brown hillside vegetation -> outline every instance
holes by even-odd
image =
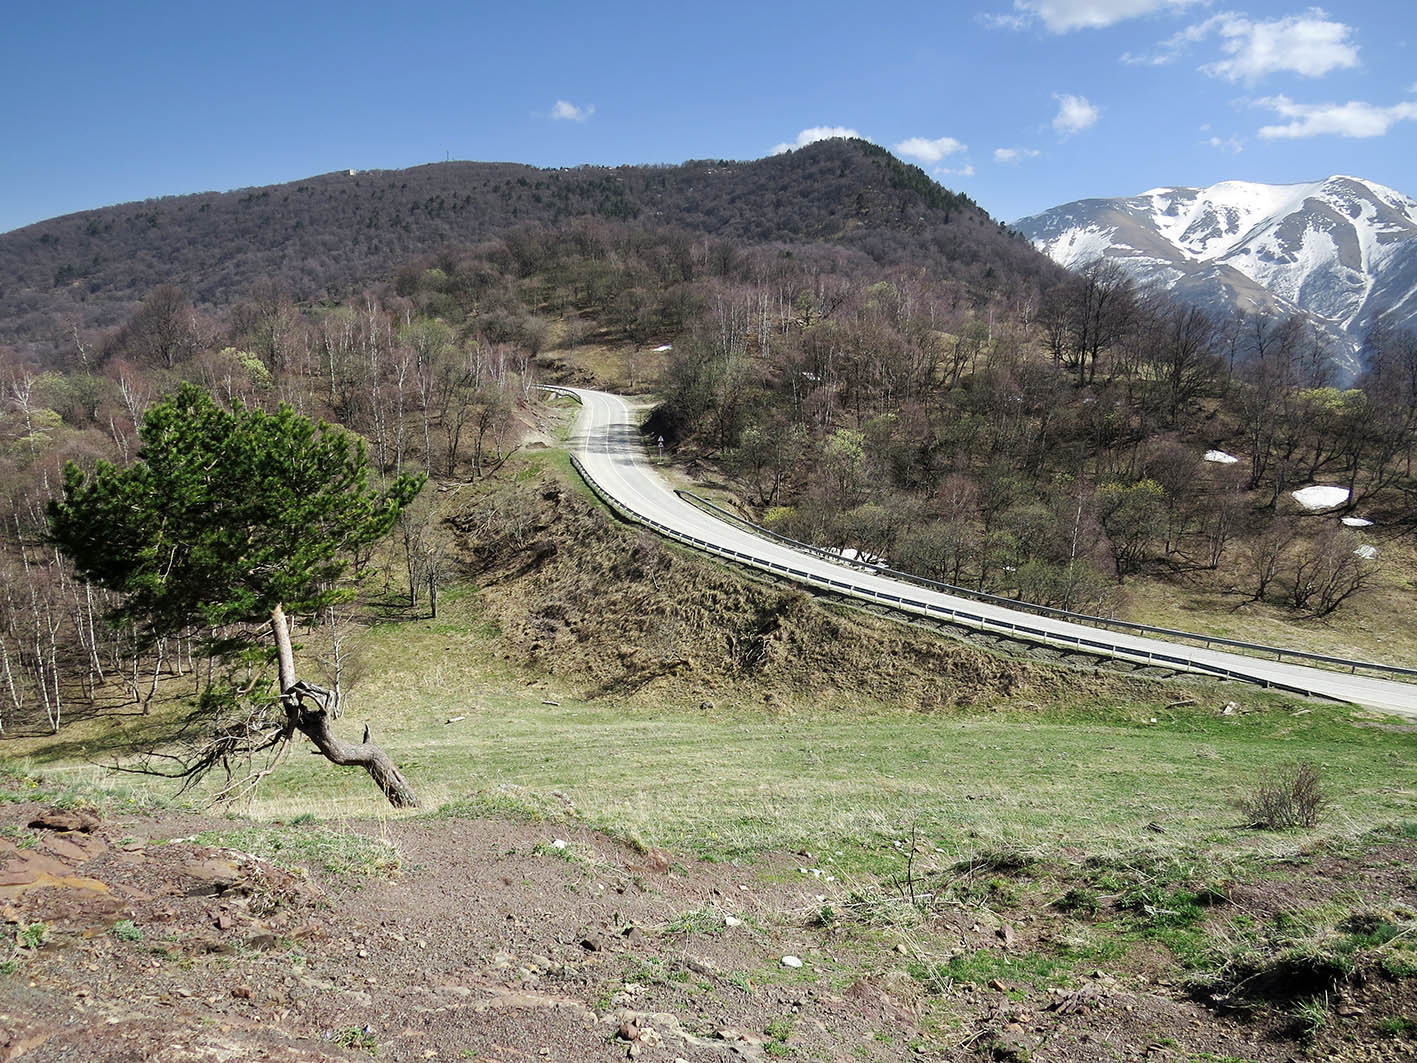
[[[510,163],[443,162],[404,170],[325,174],[282,185],[170,197],[79,212],[0,235],[0,343],[14,343],[38,354],[73,347],[73,330],[116,326],[158,285],[177,285],[205,309],[225,307],[272,287],[306,303],[341,299],[392,276],[412,259],[501,237],[509,244],[581,220],[634,225],[638,231],[670,233],[687,247],[699,233],[747,244],[837,244],[865,263],[931,262],[938,273],[993,284],[1061,272],[1020,238],[1005,232],[967,197],[943,189],[918,169],[863,141],[835,140],[759,161],[693,161],[682,165],[542,169]]]
[[[987,652],[931,632],[882,619],[852,608],[827,604],[798,588],[752,577],[670,544],[647,530],[624,524],[580,492],[550,477],[490,492],[449,519],[460,530],[489,615],[497,620],[508,652],[524,664],[585,683],[587,696],[630,696],[692,704],[704,701],[859,711],[864,703],[926,712],[1010,701],[1039,704],[1109,697],[1130,701],[1156,693],[1157,683],[1096,670],[1052,667]]]

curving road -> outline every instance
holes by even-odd
[[[1005,634],[1019,627],[1059,645],[1141,661],[1154,661],[1203,673],[1222,675],[1357,704],[1397,715],[1417,717],[1417,685],[1273,661],[1097,629],[934,591],[800,551],[710,516],[679,498],[649,464],[631,407],[620,396],[585,389],[556,388],[576,396],[581,403],[571,447],[596,485],[626,510],[665,529],[778,571],[790,570],[797,579],[871,597],[918,603],[916,610],[943,616],[961,613],[970,622]]]

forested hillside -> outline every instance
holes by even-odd
[[[337,172],[277,186],[149,200],[68,215],[0,235],[0,343],[18,344],[37,358],[73,353],[76,337],[122,323],[152,287],[177,284],[199,309],[224,308],[273,287],[299,303],[339,300],[390,276],[410,258],[444,248],[461,248],[498,235],[535,233],[585,218],[634,223],[642,232],[663,228],[714,235],[743,244],[823,242],[856,251],[876,262],[925,264],[938,274],[1008,289],[1022,279],[1056,275],[1056,268],[961,195],[944,190],[918,169],[863,141],[835,140],[752,162],[700,161],[682,165],[542,170],[517,164],[456,162],[392,171]]]
[[[1128,588],[1144,577],[1176,591],[1200,587],[1246,615],[1306,620],[1356,611],[1376,587],[1404,630],[1417,488],[1417,337],[1397,330],[1369,336],[1373,357],[1357,389],[1334,388],[1320,334],[1299,316],[1218,319],[1140,290],[1109,264],[1068,275],[925,176],[858,142],[835,142],[755,164],[624,171],[624,198],[611,171],[571,173],[566,184],[601,216],[555,219],[557,177],[517,168],[428,167],[397,179],[479,173],[504,211],[540,206],[545,220],[458,243],[449,208],[370,223],[368,202],[403,203],[385,176],[325,177],[348,196],[268,190],[264,207],[235,196],[166,201],[162,220],[251,211],[248,229],[204,219],[206,237],[174,248],[171,272],[133,252],[131,274],[73,307],[113,315],[109,327],[40,307],[23,327],[52,339],[0,348],[0,477],[4,506],[0,551],[0,719],[60,720],[71,705],[117,683],[139,704],[173,671],[201,678],[200,632],[150,645],[129,627],[104,623],[106,596],[77,582],[45,540],[43,510],[67,462],[130,461],[146,409],[190,380],[228,405],[290,406],[361,434],[378,480],[413,471],[458,484],[490,477],[540,414],[535,383],[554,380],[654,390],[661,400],[650,423],[675,458],[724,483],[745,512],[793,536],[879,558],[927,577],[1074,609],[1126,612]],[[452,542],[493,536],[531,543],[536,523],[514,500],[445,521],[431,488],[401,522],[382,593],[425,604],[454,573]],[[324,297],[313,302],[294,269],[315,233],[283,243],[255,216],[272,217],[272,199],[365,218],[353,255],[318,258]],[[43,239],[43,225],[8,237],[12,267],[37,277],[65,244],[21,255],[13,241]],[[1336,509],[1305,511],[1291,493],[1314,482],[1343,494]],[[96,213],[126,233],[138,207]],[[438,247],[411,249],[422,225],[438,229]],[[640,217],[605,218],[615,204],[633,204]],[[225,282],[203,270],[226,261],[235,273]],[[71,280],[51,300],[89,289]],[[307,231],[292,208],[286,233]],[[353,294],[336,296],[339,269]]]

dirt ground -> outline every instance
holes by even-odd
[[[851,1060],[949,1059],[1128,1060],[1348,1058],[1370,1060],[1411,1058],[1411,1040],[1378,1044],[1362,1038],[1303,1044],[1262,1021],[1228,1016],[1193,1001],[1144,954],[1061,986],[924,982],[911,970],[912,948],[888,935],[843,931],[820,916],[824,908],[851,903],[843,884],[800,872],[809,854],[788,854],[741,867],[634,850],[589,831],[549,823],[427,818],[353,827],[395,847],[400,866],[371,876],[293,867],[192,839],[202,830],[229,831],[243,824],[185,814],[88,816],[20,802],[0,805],[0,929],[18,944],[0,984],[0,1060],[279,1060],[376,1058],[394,1060]],[[1006,918],[959,913],[918,931],[1021,956],[1046,941],[1057,918],[1025,907]],[[277,828],[288,839],[323,829],[312,824]],[[1316,878],[1343,875],[1331,862],[1315,869]],[[1365,1013],[1361,988],[1349,1008]]]

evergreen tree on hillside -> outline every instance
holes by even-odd
[[[422,486],[421,478],[401,476],[384,493],[368,490],[364,448],[342,430],[314,424],[283,404],[273,415],[238,404],[225,411],[203,390],[190,384],[149,410],[140,429],[141,446],[135,464],[122,469],[101,461],[90,478],[72,463],[66,469],[62,498],[49,502],[50,537],[84,579],[121,595],[118,618],[135,623],[152,640],[191,630],[216,632],[213,649],[232,660],[261,645],[277,665],[279,689],[262,698],[258,686],[204,694],[194,719],[207,729],[206,740],[175,774],[192,782],[214,768],[270,750],[278,762],[299,731],[333,764],[364,766],[395,807],[417,805],[416,796],[391,759],[373,742],[349,743],[335,736],[330,725],[339,711],[331,692],[297,678],[288,615],[313,612],[349,594],[339,583],[359,550],[383,537]],[[253,784],[269,769],[251,775]]]

